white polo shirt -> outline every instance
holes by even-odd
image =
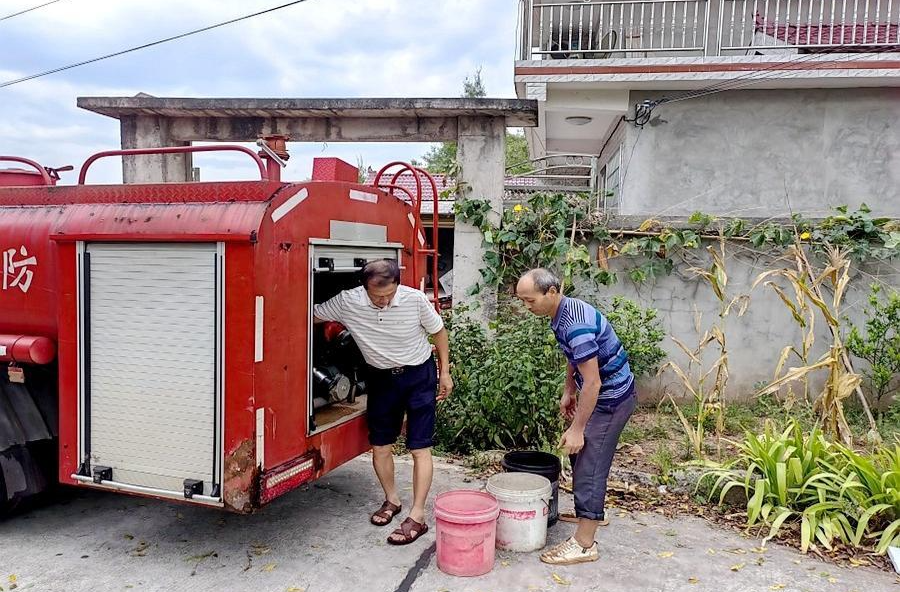
[[[362,286],[341,292],[329,300],[314,307],[314,316],[320,320],[340,322],[349,330],[367,363],[376,368],[382,369],[423,364],[431,355],[433,350],[427,338],[429,334],[435,334],[443,328],[443,321],[423,292],[400,284],[394,297],[388,306],[382,309],[375,306]]]

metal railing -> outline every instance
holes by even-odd
[[[739,54],[759,51],[882,51],[886,48],[900,51],[900,0],[627,0],[585,1],[520,0],[519,59],[603,59],[613,57],[629,57]]]
[[[523,59],[602,59],[607,57],[655,53],[680,54],[702,54],[706,46],[709,17],[709,2],[705,0],[630,0],[543,2],[532,0],[523,0],[525,15],[520,22],[524,34],[520,41]]]
[[[508,167],[504,184],[505,201],[512,203],[524,200],[530,195],[536,192],[585,194],[595,199],[598,192],[597,156],[584,154],[553,154]],[[530,169],[525,172],[512,173],[524,168]]]
[[[719,52],[759,50],[810,50],[814,51],[841,50],[859,51],[868,49],[873,51],[892,46],[899,50],[898,23],[900,19],[900,0],[724,0],[718,27]]]

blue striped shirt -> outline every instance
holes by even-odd
[[[628,361],[628,355],[610,323],[599,311],[589,304],[578,299],[563,297],[551,325],[558,343],[567,359],[575,369],[575,381],[580,390],[583,385],[583,380],[576,366],[596,356],[600,372],[601,388],[598,400],[608,401],[625,397],[633,389],[634,379]]]

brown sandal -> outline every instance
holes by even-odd
[[[388,543],[394,545],[406,545],[411,543],[430,530],[426,524],[417,522],[410,517],[408,517],[401,523],[400,527],[394,530],[391,535],[401,535],[405,538],[399,540],[389,537],[387,540]],[[413,530],[417,531],[413,535]]]
[[[370,518],[371,523],[377,526],[384,526],[388,524],[392,521],[394,516],[401,512],[403,506],[397,505],[385,500],[378,511],[372,514]],[[383,519],[383,522],[376,521],[376,517]]]

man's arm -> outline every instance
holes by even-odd
[[[565,383],[564,389],[564,393],[574,395],[577,390],[577,386],[574,379],[575,369],[570,361],[567,365]]]
[[[325,302],[314,306],[313,315],[313,320],[314,324],[318,324],[331,321],[341,322],[341,318],[343,311],[343,291],[339,293]]]
[[[451,394],[454,386],[450,372],[449,349],[449,341],[448,332],[444,326],[436,333],[432,335],[437,350],[439,362],[439,390],[437,400],[442,400]]]
[[[442,400],[452,392],[454,386],[450,373],[449,342],[449,337],[442,319],[424,293],[420,292],[419,307],[419,317],[422,327],[431,335],[438,354],[439,364],[439,388],[437,400]]]
[[[438,332],[432,335],[433,341],[437,350],[439,365],[441,373],[445,372],[449,372],[449,337],[446,328],[441,328]]]
[[[575,369],[571,363],[567,363],[564,389],[561,397],[559,406],[561,415],[568,420],[573,420],[576,407],[576,396],[577,386],[574,377]]]
[[[582,377],[583,383],[572,424],[563,435],[560,442],[560,447],[564,449],[567,454],[576,454],[584,447],[584,430],[595,408],[599,395],[601,384],[598,362],[596,356],[578,364],[578,370]]]
[[[578,370],[582,377],[583,382],[572,427],[583,433],[587,423],[591,416],[598,400],[601,384],[597,357],[594,357],[578,365]]]

